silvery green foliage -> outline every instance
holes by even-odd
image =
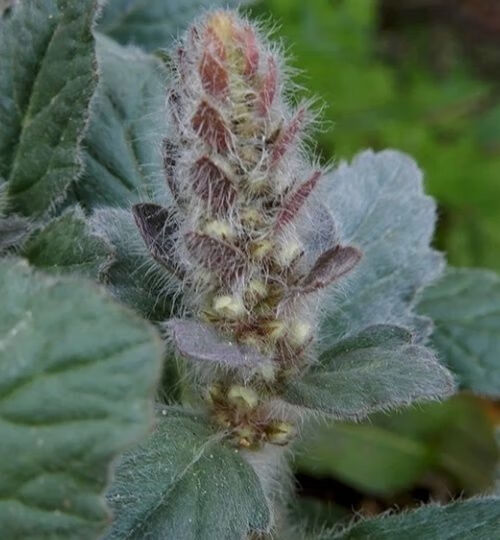
[[[417,315],[413,309],[417,292],[437,278],[442,272],[444,265],[442,256],[430,247],[436,217],[435,202],[423,192],[422,173],[412,159],[399,152],[387,151],[376,154],[369,151],[358,155],[351,164],[342,163],[329,179],[328,207],[334,215],[341,237],[346,241],[358,244],[365,254],[358,270],[349,281],[348,289],[332,295],[324,321],[322,346],[326,347],[340,337],[351,334],[373,324],[397,324],[413,330],[419,338],[429,335],[430,322],[428,318]]]
[[[456,269],[450,268],[439,282],[425,291],[419,301],[419,312],[432,318],[436,324],[432,337],[432,342],[446,364],[457,374],[461,386],[476,393],[496,398],[500,397],[500,375],[499,362],[500,340],[499,324],[500,318],[500,277],[492,271],[465,269]]]
[[[99,30],[113,38],[119,43],[137,45],[149,51],[159,48],[167,48],[180,31],[184,30],[188,23],[206,9],[219,7],[234,7],[251,3],[247,0],[167,0],[109,0],[105,5],[100,23]]]
[[[82,143],[84,171],[82,177],[75,187],[79,202],[89,209],[102,206],[125,207],[146,197],[155,196],[155,186],[163,182],[163,166],[161,154],[158,150],[164,128],[164,89],[166,76],[164,67],[159,59],[143,53],[138,49],[121,46],[102,35],[96,35],[96,52],[100,75],[98,86],[92,102],[92,110],[86,135]]]
[[[0,24],[0,253],[15,252],[53,277],[43,276],[12,260],[1,263],[4,334],[0,335],[1,385],[24,383],[0,393],[2,447],[9,470],[0,480],[8,537],[96,538],[107,516],[99,497],[107,482],[110,459],[148,427],[149,392],[158,372],[158,341],[150,327],[82,280],[60,278],[63,272],[101,281],[116,299],[163,327],[170,361],[176,350],[178,364],[166,363],[160,394],[176,395],[176,407],[159,407],[154,433],[120,459],[108,497],[116,517],[108,538],[238,539],[280,537],[278,501],[286,488],[285,451],[300,434],[305,414],[353,420],[411,402],[444,398],[454,390],[453,377],[426,345],[434,316],[438,321],[432,341],[462,384],[493,395],[497,378],[492,353],[497,325],[496,275],[453,273],[420,301],[418,314],[413,310],[417,293],[442,274],[443,258],[429,247],[435,220],[434,202],[423,194],[421,172],[411,159],[395,151],[364,153],[330,173],[317,164],[304,142],[315,117],[307,103],[292,103],[282,54],[254,24],[233,11],[204,11],[207,1],[109,0],[96,33],[96,1],[39,0],[19,3]],[[483,510],[476,500],[454,504],[358,524],[341,534],[392,533],[392,523],[420,534],[421,515],[462,527],[456,508]],[[472,301],[462,301],[459,324],[444,315],[453,311],[457,278]],[[481,377],[467,357],[484,358]],[[458,342],[444,347],[442,337],[451,333]],[[199,14],[178,43],[171,42]],[[147,51],[168,46],[171,53],[152,54]],[[455,346],[469,351],[457,356]],[[442,531],[433,521],[431,533]]]

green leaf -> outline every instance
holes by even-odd
[[[113,252],[111,246],[103,239],[92,233],[81,210],[76,208],[55,219],[32,235],[22,250],[22,254],[32,265],[51,273],[78,273],[94,278],[98,278],[112,262]]]
[[[342,336],[354,333],[371,324],[398,324],[417,331],[418,336],[424,336],[429,333],[429,321],[424,317],[417,317],[412,310],[416,292],[440,275],[443,266],[442,257],[428,246],[434,231],[435,205],[432,199],[423,194],[422,174],[413,160],[403,154],[393,151],[386,151],[376,154],[368,150],[354,159],[351,165],[341,164],[330,180],[330,193],[324,199],[337,222],[342,243],[355,246],[362,250],[364,256],[350,278],[343,282],[341,294],[333,294],[326,308],[326,317],[322,329],[324,346],[328,347]]]
[[[332,476],[362,491],[374,494],[392,494],[402,489],[410,487],[418,480],[429,465],[430,457],[428,449],[421,442],[390,432],[370,423],[362,424],[332,423],[327,426],[315,426],[315,431],[306,436],[298,448],[297,467],[300,472],[322,477]]]
[[[104,8],[99,30],[113,38],[120,43],[138,45],[149,51],[156,49],[169,47],[173,39],[197,16],[205,9],[219,7],[234,7],[248,2],[244,0],[151,0],[110,0]]]
[[[13,209],[24,215],[43,214],[52,209],[55,203],[63,199],[69,186],[77,177],[80,171],[79,147],[85,127],[89,104],[96,82],[94,43],[91,31],[96,9],[96,0],[41,0],[36,2],[22,2],[2,26],[0,38],[0,123],[0,174],[9,182],[9,201]]]
[[[284,394],[286,400],[301,407],[325,413],[339,419],[359,419],[376,411],[393,409],[416,401],[438,399],[451,394],[454,389],[454,382],[448,371],[438,363],[434,355],[429,349],[412,343],[412,336],[405,330],[397,327],[380,325],[366,329],[355,337],[348,338],[322,354],[319,364],[306,373],[304,377],[290,381],[285,385]]]
[[[413,511],[395,515],[377,517],[359,522],[342,533],[329,535],[325,534],[319,537],[323,540],[331,539],[356,540],[376,539],[381,540],[399,540],[406,537],[412,540],[450,540],[454,539],[467,540],[489,540],[498,537],[498,526],[500,522],[500,498],[492,497],[484,497],[455,502],[444,506],[434,505],[427,505]]]
[[[436,324],[432,339],[433,344],[449,368],[457,375],[460,385],[477,393],[496,398],[500,397],[500,276],[492,272],[482,270],[456,269],[449,269],[444,277],[433,287],[424,292],[418,306],[419,312],[432,318]]]
[[[30,224],[28,220],[22,217],[14,215],[7,217],[0,217],[0,253],[4,252],[11,249],[19,248],[29,234],[30,228]]]
[[[371,416],[368,421],[358,424],[333,422],[309,427],[296,449],[298,471],[318,476],[332,476],[362,491],[378,495],[392,495],[425,481],[425,476],[433,473],[446,476],[458,492],[465,490],[469,493],[477,493],[491,486],[498,455],[492,423],[480,403],[471,396],[458,396],[441,403],[430,403],[400,410],[388,415],[382,414]]]
[[[166,87],[166,72],[160,60],[135,49],[122,47],[104,36],[97,35],[96,40],[98,62],[100,70],[100,79],[92,105],[92,113],[83,146],[84,174],[75,187],[79,201],[89,209],[98,206],[117,206],[130,207],[131,203],[153,196],[155,187],[160,185],[163,196],[167,193],[161,148],[162,136],[166,131],[165,97]]]
[[[132,212],[122,209],[104,208],[95,212],[91,219],[91,227],[95,234],[102,238],[112,246],[114,253],[113,261],[105,270],[102,277],[107,286],[115,297],[149,319],[156,321],[163,321],[169,318],[173,313],[174,296],[180,294],[180,284],[168,271],[153,260],[144,242],[134,221]]]
[[[126,454],[118,466],[115,480],[108,497],[114,508],[116,519],[108,539],[178,538],[184,540],[233,540],[246,538],[249,530],[265,530],[269,528],[270,514],[260,482],[252,468],[236,449],[224,446],[217,434],[212,430],[208,419],[182,409],[164,408],[161,413],[156,431],[144,445]]]
[[[0,488],[0,517],[3,538],[76,539],[96,538],[107,525],[108,515],[101,495],[107,484],[109,466],[115,455],[147,432],[151,407],[151,396],[159,373],[161,354],[161,342],[150,326],[116,304],[99,290],[83,281],[55,279],[35,273],[23,262],[5,260],[0,263],[0,295],[3,301],[0,316]]]

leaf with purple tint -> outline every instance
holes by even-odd
[[[213,51],[213,47],[208,47],[205,51],[202,58],[199,70],[202,85],[206,92],[217,98],[222,98],[227,95],[229,84],[229,77],[228,72],[223,63],[222,59]]]
[[[133,213],[135,221],[143,239],[151,254],[156,261],[170,269],[176,269],[180,266],[175,255],[175,246],[174,237],[178,227],[169,210],[161,206],[151,203],[142,203],[133,206]]]
[[[247,367],[254,367],[271,362],[270,360],[251,347],[239,345],[233,341],[218,334],[211,326],[192,320],[171,319],[166,325],[171,334],[174,343],[178,351],[183,357],[199,362],[205,362],[211,365],[217,365],[228,368]]]
[[[211,161],[209,157],[204,156],[195,163],[192,169],[192,184],[194,192],[202,199],[208,203],[214,212],[227,212],[234,203],[237,197],[237,193],[231,182],[223,172]]]
[[[220,113],[204,100],[198,107],[192,119],[192,127],[206,143],[219,152],[223,152],[227,150],[229,146],[230,137],[230,133]]]
[[[244,268],[246,260],[242,252],[230,245],[222,241],[205,234],[190,232],[185,235],[186,246],[190,254],[201,264],[211,271],[218,274],[223,279],[232,279],[241,274]]]
[[[257,107],[260,114],[264,116],[268,114],[274,100],[278,83],[278,70],[275,58],[269,56],[268,61],[268,68],[263,80],[263,85],[260,94],[259,94]]]
[[[310,272],[303,280],[300,286],[301,292],[312,292],[325,287],[350,272],[358,263],[361,260],[362,254],[357,248],[350,246],[345,247],[337,246],[323,253],[317,260]]]
[[[279,229],[293,221],[316,186],[321,176],[321,171],[315,171],[310,178],[299,186],[285,201],[276,221],[275,228]]]
[[[273,147],[271,154],[271,165],[276,165],[294,143],[299,132],[303,126],[305,118],[305,113],[306,111],[304,107],[298,109],[290,122],[281,132]]]

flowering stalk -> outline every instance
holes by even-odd
[[[299,376],[314,360],[315,319],[319,300],[326,287],[352,270],[362,256],[357,248],[338,245],[331,217],[319,201],[316,191],[324,173],[308,161],[302,139],[311,118],[305,103],[291,108],[284,96],[285,77],[280,56],[249,23],[232,11],[214,11],[188,30],[174,56],[174,81],[168,95],[169,132],[164,144],[164,161],[168,185],[174,201],[168,209],[149,203],[134,206],[135,220],[153,257],[181,278],[190,318],[169,320],[167,327],[179,354],[193,364],[205,387],[205,400],[214,420],[236,446],[257,450],[266,443],[287,445],[295,430],[282,408],[277,407],[282,381]]]

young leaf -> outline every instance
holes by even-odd
[[[0,320],[0,518],[3,538],[33,538],[61,540],[69,538],[93,539],[103,532],[109,519],[101,494],[107,483],[110,464],[118,452],[147,433],[151,408],[151,397],[159,372],[162,346],[157,334],[150,326],[116,304],[99,290],[84,282],[75,280],[57,280],[32,272],[25,263],[5,259],[0,264],[0,294],[2,301]]]
[[[485,270],[449,269],[443,278],[432,287],[424,292],[417,308],[421,314],[431,317],[436,324],[432,338],[433,344],[447,365],[458,377],[460,385],[477,393],[495,398],[500,398],[500,364],[499,360],[500,342],[500,275]]]
[[[209,365],[217,365],[228,368],[245,367],[255,367],[269,362],[270,360],[253,349],[246,346],[241,346],[217,334],[211,326],[193,320],[171,319],[166,325],[171,333],[173,340],[178,351],[181,355],[194,361],[201,365],[205,362]]]
[[[320,536],[321,540],[365,540],[369,538],[380,540],[399,540],[405,537],[415,540],[451,540],[457,538],[464,540],[489,540],[497,537],[500,520],[500,498],[492,497],[485,497],[459,501],[443,506],[432,504],[426,505],[416,510],[394,515],[376,517],[358,522],[343,532],[329,535],[325,534]]]
[[[148,203],[143,203],[134,205],[133,210],[134,218],[143,239],[151,254],[156,261],[173,271],[179,268],[180,263],[177,259],[175,249],[175,240],[174,236],[178,229],[178,226],[174,217],[168,209],[159,205]]]
[[[186,246],[191,255],[208,270],[212,271],[222,277],[222,279],[232,279],[241,273],[245,265],[245,257],[238,249],[229,244],[205,234],[194,232],[186,233]]]
[[[122,44],[131,44],[138,45],[147,50],[151,51],[155,49],[168,47],[176,36],[205,8],[213,8],[218,6],[235,7],[241,4],[248,3],[243,0],[176,0],[172,1],[158,0],[109,0],[104,8],[102,17],[100,22],[99,29]]]
[[[312,176],[297,188],[285,201],[277,218],[275,228],[279,229],[293,221],[315,188],[322,174],[319,170],[312,174]]]
[[[313,292],[330,284],[348,273],[358,264],[362,257],[362,253],[357,249],[351,246],[343,247],[338,245],[320,255],[309,273],[299,285],[301,292]]]
[[[97,0],[42,0],[35,2],[23,2],[16,6],[12,15],[3,23],[0,38],[0,94],[2,101],[0,112],[0,173],[9,183],[9,204],[22,215],[43,214],[50,210],[56,202],[63,199],[69,186],[79,176],[81,167],[79,149],[88,114],[89,103],[95,88],[96,79],[94,42],[91,31],[96,9]]]
[[[383,325],[376,327],[371,327],[322,354],[319,365],[310,370],[303,378],[289,381],[285,388],[285,399],[295,405],[331,415],[339,419],[359,419],[376,411],[393,409],[415,401],[438,399],[451,394],[454,389],[454,382],[448,371],[440,365],[430,350],[412,343],[407,332],[401,329]]]
[[[270,526],[270,514],[260,482],[252,468],[237,451],[224,445],[212,429],[207,418],[177,408],[164,408],[161,413],[156,430],[147,442],[125,455],[117,467],[116,477],[108,496],[115,513],[115,522],[107,540],[155,538],[167,538],[187,540],[233,540],[246,538],[251,530],[265,531]]]
[[[100,71],[100,79],[93,102],[89,126],[83,144],[84,173],[76,186],[77,198],[87,209],[99,206],[116,206],[129,207],[131,202],[138,202],[146,196],[151,197],[155,192],[155,186],[164,186],[164,175],[162,157],[159,149],[165,128],[164,96],[166,75],[160,60],[135,49],[121,47],[104,36],[96,35],[97,58]]]
[[[32,265],[51,273],[79,273],[97,279],[112,261],[113,257],[113,251],[110,245],[103,239],[92,233],[81,210],[77,208],[70,211],[50,222],[43,228],[33,233],[23,248],[21,253]]]
[[[418,337],[426,335],[429,329],[429,322],[426,318],[416,316],[412,311],[416,292],[439,276],[443,267],[442,257],[430,248],[429,244],[433,234],[435,218],[435,205],[432,199],[423,194],[422,175],[415,162],[403,154],[393,151],[386,151],[376,154],[368,150],[356,157],[351,165],[342,164],[327,183],[332,190],[325,200],[339,227],[339,236],[343,244],[356,245],[364,254],[356,272],[349,278],[347,291],[343,290],[341,295],[333,295],[326,309],[327,315],[323,324],[324,346],[329,346],[341,337],[373,324],[398,324],[416,331]]]
[[[8,250],[14,248],[14,249],[19,248],[26,239],[29,234],[30,228],[30,222],[25,218],[14,215],[6,217],[0,217],[0,253]]]
[[[112,246],[114,256],[112,261],[105,269],[101,277],[114,296],[150,320],[161,321],[170,318],[172,311],[172,299],[173,293],[179,294],[179,288],[173,274],[153,260],[135,223],[132,212],[120,209],[106,208],[95,212],[90,221],[92,231]]]

